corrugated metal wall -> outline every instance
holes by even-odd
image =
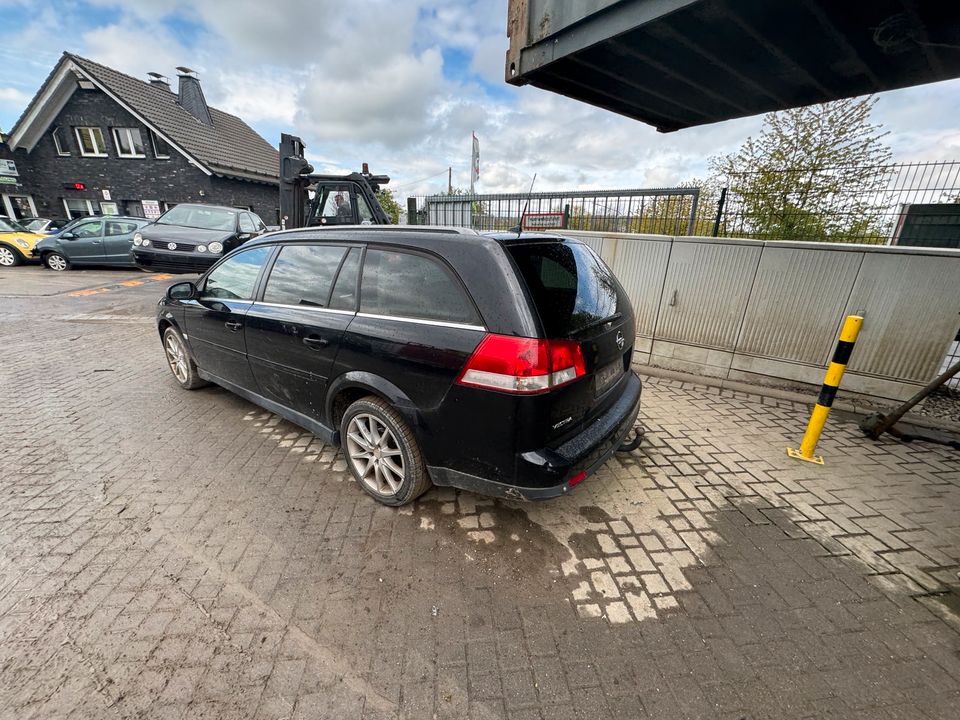
[[[565,231],[567,235],[579,237],[599,252],[611,266],[632,299],[637,316],[638,358],[659,366],[742,380],[819,382],[831,356],[844,315],[852,313],[864,314],[865,322],[843,383],[846,390],[902,400],[935,376],[960,324],[960,250],[798,243],[592,233]]]

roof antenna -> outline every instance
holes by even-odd
[[[525,215],[528,208],[537,174],[535,172],[527,196],[526,202],[522,210],[516,229],[518,238],[520,238],[522,233],[522,228],[523,218]]]

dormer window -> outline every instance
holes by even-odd
[[[152,131],[150,131],[150,136],[154,157],[157,159],[169,159],[170,155],[169,147],[165,141]]]
[[[141,134],[139,128],[113,128],[113,136],[115,145],[119,157],[124,158],[145,158],[145,150]]]
[[[99,127],[76,127],[75,132],[82,156],[91,157],[107,157],[106,147],[104,137],[102,131]]]
[[[67,144],[66,139],[62,133],[62,128],[58,126],[52,130],[52,136],[56,151],[59,156],[69,156],[70,154],[69,148]]]

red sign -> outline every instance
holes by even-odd
[[[522,229],[529,230],[558,229],[563,228],[564,212],[546,212],[544,213],[524,213],[521,225]]]
[[[65,189],[82,191],[86,189],[85,183],[79,182],[72,183],[68,183],[64,185]]]

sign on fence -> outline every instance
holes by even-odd
[[[523,213],[521,228],[525,230],[559,229],[564,227],[564,212],[542,212],[540,213]]]

